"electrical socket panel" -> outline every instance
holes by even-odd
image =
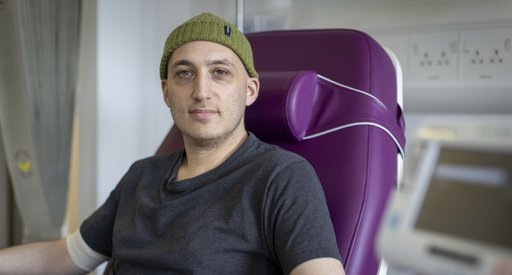
[[[412,81],[435,81],[456,80],[458,77],[459,41],[459,31],[443,31],[441,32],[435,32],[412,34],[409,40],[408,55],[409,71],[408,78]]]
[[[493,28],[495,29],[461,30],[461,42],[462,49],[460,63],[460,80],[493,79],[499,80],[506,79],[512,79],[512,28]]]

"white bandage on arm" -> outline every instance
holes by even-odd
[[[66,243],[68,252],[72,260],[76,266],[86,271],[91,271],[100,264],[109,258],[106,256],[95,251],[89,247],[80,234],[79,229],[66,237]]]

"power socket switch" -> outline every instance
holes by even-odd
[[[512,79],[512,28],[496,28],[490,29],[467,30],[461,31],[461,37],[462,47],[460,63],[460,80],[483,80],[487,79],[500,80]]]
[[[458,77],[459,39],[459,31],[443,31],[441,32],[434,32],[415,34],[410,35],[408,50],[408,66],[409,70],[408,77],[410,81],[443,81],[456,80]]]

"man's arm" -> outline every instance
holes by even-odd
[[[0,251],[0,274],[85,274],[86,272],[77,267],[73,262],[67,250],[66,239],[56,240],[58,241],[41,242],[28,244],[7,248]]]
[[[311,274],[320,275],[345,275],[343,267],[340,261],[336,259],[332,258],[319,258],[310,260],[303,263],[294,268],[290,274],[291,275],[313,275]]]

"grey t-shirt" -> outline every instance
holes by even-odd
[[[260,141],[250,133],[247,141],[221,165],[199,176],[181,181],[174,181],[180,163],[184,155],[183,151],[152,157],[135,162],[110,195],[106,202],[81,225],[80,231],[87,244],[96,251],[113,258],[114,272],[121,274],[130,273],[153,274],[289,274],[294,267],[307,260],[323,257],[340,258],[321,185],[312,167],[302,158],[292,153]]]

